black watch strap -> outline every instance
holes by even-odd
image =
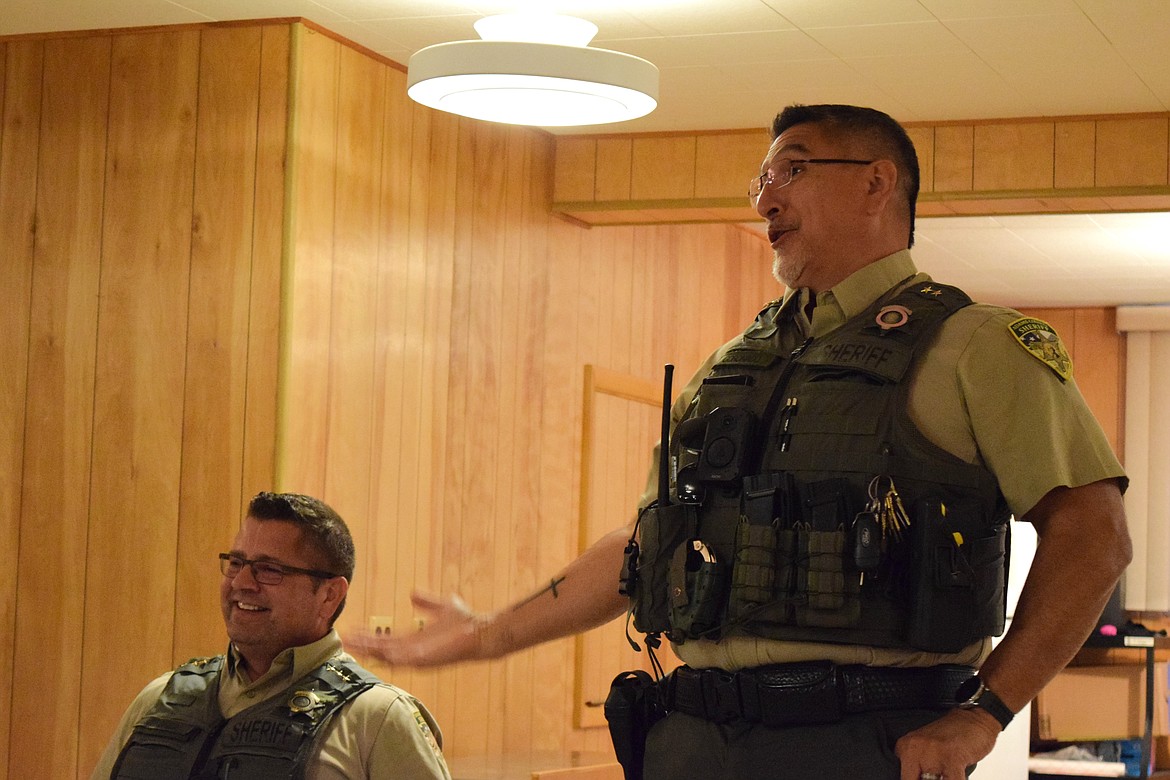
[[[969,679],[960,686],[956,694],[958,706],[962,709],[970,709],[977,708],[982,709],[994,717],[1001,724],[1001,730],[1007,727],[1015,715],[1007,706],[986,684],[978,674]]]

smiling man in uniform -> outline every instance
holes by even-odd
[[[437,724],[421,703],[402,690],[381,681],[347,656],[333,625],[343,609],[355,564],[354,544],[344,520],[319,499],[292,493],[261,493],[253,499],[230,552],[220,553],[222,614],[231,643],[225,656],[195,659],[149,683],[128,708],[92,776],[92,780],[184,780],[188,778],[222,778],[331,780],[392,777],[420,780],[449,780]]]

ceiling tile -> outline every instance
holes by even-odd
[[[472,3],[437,0],[394,0],[390,2],[386,0],[312,0],[317,4],[328,8],[341,16],[352,20],[385,19],[417,17],[452,16],[475,14],[478,18],[479,12]]]
[[[1027,105],[1018,90],[972,52],[957,51],[947,54],[923,55],[893,55],[882,57],[860,57],[846,61],[863,77],[910,108],[911,114],[897,116],[904,121],[956,120],[997,118],[1027,113]]]
[[[778,13],[758,0],[722,0],[718,3],[693,4],[679,8],[662,6],[642,9],[631,9],[632,14],[663,35],[684,35],[700,29],[710,33],[737,32],[747,30],[761,31],[795,29],[793,25]]]
[[[803,32],[793,30],[789,31],[754,32],[666,37],[609,42],[613,47],[647,59],[661,67],[710,66],[721,65],[745,65],[757,63],[781,63],[794,61],[835,59],[834,55]]]
[[[762,0],[794,24],[802,28],[854,26],[930,20],[933,16],[916,0],[867,0],[863,2],[810,2],[806,0]]]
[[[366,21],[363,25],[375,33],[395,42],[399,45],[413,51],[439,43],[464,40],[475,40],[479,38],[474,29],[474,22],[482,17],[476,14],[460,16],[416,17],[392,19],[378,19]]]
[[[889,24],[854,27],[817,28],[808,31],[808,35],[830,51],[844,58],[909,54],[914,55],[942,54],[957,51],[969,51],[968,46],[953,34],[945,25],[937,21],[923,21],[897,24]]]
[[[248,0],[245,4],[235,0],[174,0],[174,2],[216,20],[276,18],[287,17],[303,17],[323,25],[327,25],[343,18],[339,14],[312,0]]]
[[[1067,13],[1076,13],[1080,11],[1077,0],[980,0],[976,3],[969,0],[919,0],[920,3],[938,19],[1006,18],[1011,17]],[[1119,4],[1114,0],[1105,0],[1115,6]]]
[[[1110,50],[1109,42],[1097,27],[1082,13],[949,20],[944,24],[957,36],[974,50],[981,53],[1011,51],[1028,54],[1037,59],[1048,57],[1058,60],[1068,60],[1069,51],[1075,51],[1078,59],[1086,51],[1098,52]]]
[[[24,33],[193,23],[209,21],[208,17],[188,8],[163,0],[108,0],[100,4],[87,0],[58,0],[52,3],[41,0],[5,0],[0,11],[0,34]]]

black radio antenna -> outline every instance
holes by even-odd
[[[669,495],[669,444],[671,413],[673,365],[668,363],[664,368],[663,395],[661,419],[661,428],[659,468],[658,505],[664,507],[670,504]]]

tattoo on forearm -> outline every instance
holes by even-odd
[[[558,598],[559,594],[557,589],[558,585],[564,581],[566,577],[560,577],[551,579],[548,586],[535,593],[531,596],[518,603],[513,607],[513,611],[538,598],[545,593],[551,592],[554,598]]]

